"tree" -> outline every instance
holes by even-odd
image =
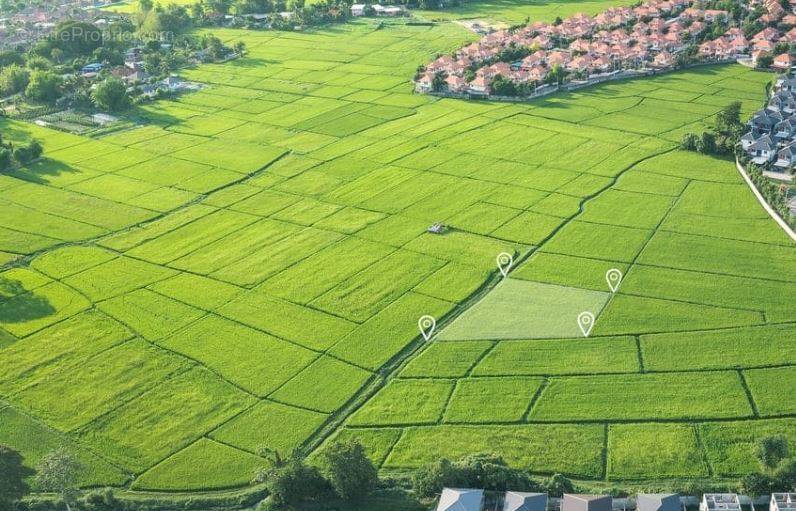
[[[292,457],[281,466],[272,468],[268,473],[265,480],[271,506],[277,508],[285,508],[302,502],[316,499],[328,491],[328,483],[321,475],[317,468],[306,465],[299,457]]]
[[[430,497],[440,492],[443,487],[450,481],[454,479],[455,471],[449,459],[441,458],[437,460],[422,466],[413,474],[412,481],[412,487],[416,494],[421,497]]]
[[[705,130],[697,141],[696,146],[696,150],[701,153],[706,154],[712,154],[716,152],[716,136],[711,132]]]
[[[0,52],[0,67],[8,66],[13,64],[21,66],[24,65],[24,59],[23,55],[18,52],[11,50],[4,50]]]
[[[71,506],[75,501],[78,490],[78,478],[83,469],[82,465],[70,452],[63,448],[59,448],[44,456],[37,466],[35,479],[37,487],[44,491],[50,491],[58,493],[64,501],[67,511],[71,511]]]
[[[34,140],[27,145],[20,145],[13,149],[13,156],[19,163],[24,165],[38,158],[42,153],[42,146],[38,141]]]
[[[234,50],[239,56],[243,56],[246,50],[246,45],[244,41],[237,41],[234,46]]]
[[[715,123],[716,131],[721,134],[726,135],[737,134],[742,130],[743,126],[741,122],[741,110],[742,106],[740,101],[734,101],[722,109],[716,116]]]
[[[140,11],[142,12],[146,12],[151,11],[154,6],[154,4],[153,0],[139,0],[139,4],[138,6]]]
[[[49,42],[49,49],[58,48],[68,57],[87,56],[102,45],[103,41],[103,34],[101,29],[90,23],[79,21],[69,20],[58,24]]]
[[[515,84],[511,80],[504,78],[502,75],[498,74],[494,76],[494,77],[491,83],[491,87],[492,91],[495,95],[502,96],[517,96],[517,90]]]
[[[698,144],[698,140],[699,140],[697,135],[691,132],[684,134],[681,140],[680,144],[680,148],[684,150],[692,151],[696,150]]]
[[[10,150],[6,147],[0,147],[0,172],[7,170],[11,166],[12,160],[12,154]]]
[[[739,490],[745,494],[756,496],[767,494],[776,491],[778,483],[776,479],[770,475],[759,473],[750,473],[742,478]]]
[[[796,458],[789,458],[781,461],[775,472],[774,477],[777,482],[778,488],[784,488],[791,489],[796,488]]]
[[[50,71],[39,70],[31,72],[29,82],[25,90],[25,96],[32,100],[37,101],[52,103],[61,96],[62,82],[62,78],[58,75]]]
[[[755,455],[764,471],[770,473],[777,468],[782,461],[788,457],[789,453],[787,438],[783,435],[771,435],[759,439],[755,448]]]
[[[373,490],[378,481],[377,470],[367,456],[363,447],[359,441],[355,440],[333,443],[322,453],[322,461],[324,472],[334,491],[342,498],[346,500],[352,500],[365,496]]]
[[[15,64],[13,64],[3,68],[0,72],[0,93],[3,95],[11,95],[23,91],[27,87],[30,77],[30,72],[26,69]]]
[[[766,69],[770,67],[773,63],[773,55],[760,55],[756,61],[756,69]]]
[[[554,474],[545,482],[544,487],[549,494],[555,496],[563,496],[564,493],[573,493],[575,489],[571,480],[561,474]]]
[[[563,67],[556,63],[545,78],[545,83],[554,83],[561,84],[563,81],[566,73]]]
[[[120,79],[111,77],[98,84],[91,94],[92,100],[97,107],[101,109],[113,112],[121,111],[126,109],[131,105],[131,100],[127,92],[127,87]]]
[[[447,75],[445,72],[441,71],[434,74],[432,81],[431,88],[433,92],[439,92],[445,89],[447,85],[446,79]]]
[[[33,472],[23,465],[23,458],[19,453],[12,449],[0,444],[0,511],[10,511],[13,507],[14,503],[26,495],[30,489],[27,484],[25,478]],[[0,170],[3,170],[2,155],[3,150],[8,153],[7,148],[0,148]]]

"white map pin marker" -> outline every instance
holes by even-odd
[[[585,337],[588,337],[594,325],[595,321],[595,317],[593,313],[589,312],[582,312],[577,316],[578,324],[581,330]]]
[[[501,252],[497,257],[497,265],[501,273],[504,278],[506,277],[513,263],[513,258],[511,254],[505,252]]]
[[[418,321],[418,327],[423,337],[427,342],[431,337],[435,329],[436,323],[435,318],[429,315],[425,315],[420,317]]]
[[[617,291],[621,282],[623,275],[619,269],[614,268],[607,271],[605,277],[609,287],[614,294]]]

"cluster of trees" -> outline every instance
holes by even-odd
[[[475,454],[453,461],[443,458],[421,467],[412,477],[412,488],[419,497],[431,497],[440,493],[444,487],[465,488],[476,488],[500,491],[512,490],[519,491],[545,491],[552,496],[560,496],[564,493],[572,493],[575,489],[573,483],[561,474],[557,474],[542,481],[536,480],[526,471],[509,467],[501,457],[491,454]]]
[[[761,495],[779,491],[785,491],[796,487],[796,457],[790,454],[787,438],[783,435],[773,435],[761,438],[756,445],[755,454],[760,466],[760,471],[745,476],[741,482],[741,492],[752,495]]]
[[[5,143],[0,133],[0,171],[4,171],[12,167],[15,162],[21,165],[27,164],[39,158],[43,152],[43,148],[37,140],[32,140],[27,144],[19,144]]]
[[[27,481],[30,476],[35,474],[34,483],[37,490],[56,493],[63,503],[67,511],[71,511],[77,502],[79,497],[78,482],[84,468],[77,458],[69,451],[64,448],[59,448],[45,455],[37,465],[35,471],[31,470],[23,465],[23,458],[19,453],[8,447],[0,445],[0,511],[11,511],[16,509],[16,503],[31,491]],[[92,496],[92,501],[97,498]]]
[[[321,454],[317,466],[308,464],[295,453],[286,459],[281,458],[277,452],[265,449],[261,453],[271,459],[271,467],[259,470],[252,482],[265,483],[269,496],[259,507],[259,511],[290,510],[297,506],[306,505],[330,499],[337,499],[348,502],[359,500],[373,491],[378,483],[377,470],[367,456],[362,445],[356,439],[331,443]]]
[[[769,205],[775,210],[782,219],[789,222],[792,227],[796,227],[796,216],[791,216],[790,210],[788,206],[787,191],[787,185],[783,184],[777,184],[763,174],[763,169],[757,165],[751,164],[747,161],[744,161],[750,179]],[[746,155],[742,155],[742,161],[746,159]]]
[[[723,108],[716,116],[714,127],[699,134],[691,132],[685,134],[680,143],[680,149],[715,155],[726,155],[733,154],[743,131],[743,125],[740,120],[741,104],[738,100]]]
[[[112,76],[109,69],[124,64],[126,50],[135,45],[142,45],[144,70],[153,77],[164,76],[189,63],[194,56],[199,55],[208,62],[224,58],[234,52],[242,55],[246,48],[242,41],[228,48],[219,38],[208,34],[198,37],[184,33],[194,22],[185,7],[170,5],[164,7],[152,6],[151,0],[143,0],[141,11],[131,21],[118,21],[103,30],[90,23],[69,20],[58,24],[49,37],[38,42],[26,53],[11,51],[0,51],[0,97],[13,97],[20,101],[79,109],[99,108],[103,110],[117,112],[128,108],[135,100],[135,90],[130,91],[123,81]],[[103,64],[98,83],[76,73],[87,64],[96,62]]]

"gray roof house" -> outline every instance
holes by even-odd
[[[761,135],[758,131],[752,130],[743,135],[740,140],[741,144],[743,150],[747,150]]]
[[[481,511],[484,495],[484,491],[479,489],[462,489],[444,488],[441,495],[436,511]]]
[[[762,110],[755,113],[749,123],[753,129],[760,131],[770,132],[777,124],[783,120],[783,116],[778,112],[774,112],[766,110]]]
[[[733,493],[729,493],[725,494],[704,494],[700,506],[700,511],[740,511],[741,507],[738,495]]]
[[[770,511],[796,511],[796,493],[773,493],[771,496],[770,507]]]
[[[766,135],[761,137],[748,147],[747,150],[748,155],[752,158],[752,162],[759,165],[762,165],[773,160],[777,152],[777,145],[769,135]]]
[[[562,511],[612,511],[612,497],[608,495],[569,494],[564,494],[562,502]]]
[[[505,495],[503,511],[545,511],[547,504],[547,493],[529,493],[508,491]]]
[[[791,143],[791,144],[781,149],[777,153],[777,159],[773,165],[781,168],[788,168],[796,165],[796,143]],[[796,511],[796,503],[794,503],[794,511]],[[781,494],[784,495],[789,495],[787,494]]]
[[[783,90],[787,91],[796,90],[796,78],[792,78],[784,75],[778,77],[775,83],[775,90],[779,91]]]
[[[796,98],[793,91],[781,91],[773,95],[768,102],[766,109],[770,111],[782,112],[786,114],[791,114],[796,112]]]
[[[774,129],[774,135],[779,139],[788,139],[792,137],[796,132],[796,119],[788,118],[778,123],[777,123]]]
[[[678,494],[638,494],[636,499],[637,511],[682,511],[683,508]]]

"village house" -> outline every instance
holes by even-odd
[[[778,71],[783,72],[787,72],[791,69],[794,64],[794,57],[787,53],[783,53],[775,57],[772,65],[772,68]]]

